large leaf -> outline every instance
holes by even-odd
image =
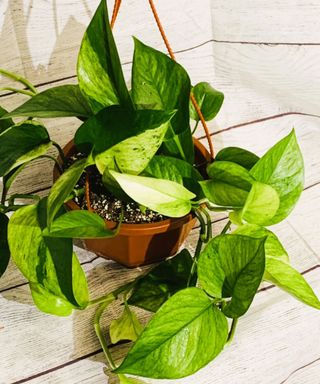
[[[61,175],[51,188],[50,193],[48,197],[47,208],[47,226],[50,228],[52,222],[56,214],[60,208],[63,204],[65,200],[70,194],[82,174],[84,170],[86,165],[87,159],[82,159],[77,161]]]
[[[143,170],[162,144],[165,135],[174,112],[157,111],[153,110],[133,111],[129,111],[118,106],[112,106],[101,111],[95,116],[85,122],[78,130],[75,137],[75,143],[79,149],[88,152],[93,151],[97,167],[102,174],[106,168],[117,169],[118,166],[123,172],[138,174]]]
[[[259,159],[259,157],[253,153],[244,149],[236,147],[227,147],[219,151],[215,157],[215,161],[227,161],[231,162],[236,163],[249,170],[254,166]]]
[[[101,238],[112,237],[116,235],[116,231],[107,228],[104,220],[100,216],[95,213],[83,210],[74,210],[66,213],[60,216],[55,220],[51,223],[50,231],[47,227],[43,234],[45,236],[51,237],[72,238]]]
[[[198,182],[203,180],[203,178],[199,172],[189,163],[183,160],[172,157],[159,155],[153,157],[144,171],[145,175],[161,179],[165,179],[169,180],[174,181],[183,185],[198,196],[201,194],[201,188]]]
[[[145,206],[166,216],[175,217],[180,217],[189,213],[191,209],[191,201],[195,196],[194,194],[178,183],[168,180],[139,176],[118,173],[114,171],[110,171],[111,175],[121,187],[128,196],[138,203]]]
[[[263,225],[271,225],[279,222],[289,215],[296,203],[303,189],[304,177],[304,170],[303,159],[297,141],[294,130],[291,133],[276,144],[254,165],[250,172],[255,179],[265,184],[272,186],[278,193],[280,200],[280,205],[275,216]]]
[[[212,296],[218,298],[231,298],[230,302],[223,308],[224,313],[229,317],[237,318],[243,315],[249,308],[263,276],[265,265],[264,238],[258,239],[240,235],[220,235],[210,241],[201,254],[198,263],[198,273],[201,286]]]
[[[222,206],[241,207],[245,204],[248,194],[254,181],[253,177],[249,174],[248,170],[238,164],[226,161],[217,161],[209,165],[207,169],[208,174],[211,180],[204,181],[200,182],[203,192],[210,202]]]
[[[32,121],[25,121],[25,122],[15,125],[7,129],[0,134],[0,176],[4,175],[12,169],[20,165],[44,154],[51,145],[50,139],[47,131],[45,127],[39,123]]]
[[[43,209],[40,218],[37,206],[33,205],[21,208],[13,214],[8,227],[8,238],[11,254],[14,261],[17,266],[29,282],[35,302],[39,309],[49,313],[62,316],[69,315],[74,308],[81,308],[85,307],[88,301],[88,294],[85,276],[79,263],[72,251],[72,241],[67,239],[44,239],[42,235],[42,228],[38,220],[45,221]]]
[[[192,137],[189,125],[189,99],[191,86],[189,76],[182,66],[172,60],[165,54],[143,44],[140,40],[135,39],[135,47],[132,71],[132,97],[135,104],[140,108],[145,108],[165,110],[178,110],[171,122],[171,129],[167,133],[166,139],[168,140],[164,144],[170,154],[174,155],[178,155],[183,159],[193,164],[194,157]]]
[[[184,249],[179,254],[174,257],[164,261],[138,280],[128,301],[128,303],[150,311],[155,312],[160,308],[162,304],[170,298],[174,294],[180,290],[187,287],[188,281],[191,271],[193,260],[188,250]],[[194,285],[196,281],[191,281],[192,285]]]
[[[121,315],[118,319],[112,320],[110,326],[110,338],[112,343],[115,344],[122,340],[126,340],[135,341],[141,333],[143,329],[135,313],[131,311],[126,302],[123,311]]]
[[[20,106],[5,116],[6,117],[28,116],[44,118],[73,116],[84,117],[88,117],[92,115],[92,112],[86,100],[83,96],[78,85],[64,85],[60,86],[54,87],[37,94]]]
[[[277,258],[270,257],[266,259],[266,269],[264,279],[276,285],[296,298],[306,304],[315,308],[320,309],[320,302],[312,289],[302,275],[287,263],[282,260]]]
[[[4,214],[0,212],[0,277],[2,276],[6,269],[9,262],[10,256],[10,252],[8,244],[7,235],[7,229],[9,221],[8,217]]]
[[[107,106],[118,104],[131,108],[132,104],[130,96],[126,86],[119,57],[110,26],[108,16],[107,6],[105,0],[101,0],[100,4],[97,9],[84,35],[79,52],[77,70],[79,85],[81,90],[87,98],[92,109],[95,113]]]
[[[7,111],[0,106],[0,134],[4,131],[15,124],[14,123],[11,118],[2,119],[2,118],[6,113],[7,115]]]
[[[278,194],[276,190],[269,185],[258,182],[253,182],[253,184],[246,201],[241,213],[241,218],[250,223],[261,225],[265,225],[270,222],[277,212],[279,207],[280,202]]]
[[[192,93],[200,109],[205,120],[208,121],[212,120],[218,113],[223,103],[224,99],[224,94],[221,92],[213,88],[209,83],[205,82],[201,82],[197,84],[192,88]],[[194,120],[199,121],[200,119],[193,105],[190,100],[190,117]]]
[[[162,379],[164,378],[175,379],[187,376],[192,374],[207,364],[217,356],[223,348],[227,339],[228,329],[227,321],[223,313],[214,306],[212,302],[200,288],[187,288],[175,294],[161,307],[146,327],[116,372],[125,373]]]

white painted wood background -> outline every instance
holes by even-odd
[[[320,208],[320,111],[320,2],[316,0],[201,0],[194,2],[183,0],[157,0],[156,5],[177,58],[188,70],[193,82],[207,81],[225,93],[225,103],[219,115],[210,127],[216,150],[228,145],[243,146],[260,154],[295,127],[300,145],[305,158],[306,178],[305,190],[295,210],[286,221],[276,226],[275,230],[288,250],[295,267],[302,272],[315,291],[320,296],[320,241],[318,225]],[[12,264],[0,282],[0,384],[28,383],[33,384],[96,384],[108,382],[103,372],[104,360],[90,322],[93,316],[93,311],[79,312],[68,318],[58,318],[38,312],[33,306],[28,287],[24,279]],[[184,384],[320,384],[320,313],[301,304],[274,287],[266,286],[261,288],[252,307],[240,322],[234,342],[215,361],[192,377],[174,382]],[[99,0],[0,0],[0,67],[21,73],[42,89],[60,84],[75,82],[75,66],[81,37]],[[164,49],[146,0],[128,0],[123,2],[115,32],[126,76],[129,80],[132,52],[131,34],[160,49]],[[131,280],[140,270],[130,271],[77,248],[83,267],[87,273],[93,298],[111,290],[122,281]],[[38,192],[44,195],[51,184],[51,163],[44,162],[32,165],[14,187],[21,192]],[[79,124],[75,118],[45,120],[53,138],[62,144],[68,141]],[[23,100],[23,96],[0,94],[0,105],[10,110]],[[226,221],[223,215],[213,215],[214,229],[217,234]],[[113,352],[120,361],[127,346],[113,348]],[[188,247],[193,248],[197,232],[195,228],[188,241]],[[105,318],[105,325],[118,310],[115,306]],[[0,78],[0,87],[9,84],[6,79]],[[203,132],[199,128],[198,135],[204,143]],[[140,318],[146,319],[146,313],[139,311]],[[108,383],[116,383],[112,377]]]

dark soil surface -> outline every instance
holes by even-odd
[[[87,172],[89,172],[90,192],[90,203],[95,212],[100,215],[104,219],[117,222],[120,220],[122,208],[123,210],[123,223],[140,224],[158,222],[168,218],[167,217],[148,209],[142,212],[139,206],[136,202],[123,202],[111,194],[104,186],[102,182],[102,178],[96,167],[92,166],[93,167],[87,168]],[[80,209],[87,209],[86,199],[84,195],[73,198],[74,202],[82,208]],[[71,166],[76,160],[85,157],[85,155],[78,153],[68,159],[65,169]],[[85,174],[83,174],[75,188],[80,189],[85,187]]]

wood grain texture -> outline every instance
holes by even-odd
[[[227,1],[219,0],[211,0],[212,17],[213,39],[217,40],[260,43],[260,42],[290,44],[294,43],[299,44],[313,43],[320,44],[320,25],[316,18],[320,11],[320,3],[316,0],[270,0],[267,2],[263,0],[231,0]]]

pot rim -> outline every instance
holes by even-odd
[[[179,227],[188,222],[195,219],[195,215],[191,212],[186,215],[178,218],[170,218],[162,220],[157,222],[149,223],[122,223],[120,227],[119,234],[124,235],[130,234],[131,235],[135,234],[140,235],[142,231],[144,234],[155,233],[161,233]],[[194,145],[195,147],[203,158],[205,163],[213,162],[209,153],[202,143],[197,139],[193,138]],[[76,148],[72,139],[63,147],[63,151],[66,157],[70,157],[74,153]],[[70,200],[64,204],[71,210],[78,210],[82,209],[72,200]],[[59,169],[55,163],[53,170],[53,181],[56,181],[60,175]],[[106,220],[104,220],[108,228],[113,228],[117,227],[118,223],[113,221]],[[61,156],[58,156],[58,162],[62,164]]]

